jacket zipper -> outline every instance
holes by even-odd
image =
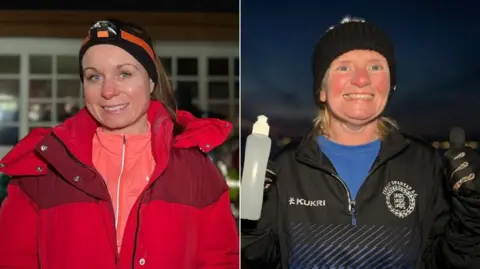
[[[347,186],[345,182],[337,175],[333,173],[330,174],[339,181],[343,186],[347,194],[348,204],[348,210],[351,216],[351,221],[352,225],[357,225],[356,212],[356,211],[355,207],[356,203],[354,199],[352,199],[350,191]]]
[[[331,175],[341,182],[345,190],[346,190],[348,201],[349,207],[348,205],[348,210],[351,216],[351,219],[352,225],[357,225],[356,206],[356,202],[355,200],[351,198],[351,194],[346,184],[338,175],[331,173]],[[373,167],[369,172],[365,178],[358,191],[359,194],[361,192],[360,191],[365,183],[372,174],[380,167],[390,159],[392,158],[402,151],[407,146],[402,147],[402,148],[388,158],[384,160],[373,166]]]
[[[102,179],[103,180],[101,180],[105,188],[108,189],[108,187],[105,182],[105,181],[101,175],[93,168],[84,164],[79,160],[70,152],[66,146],[61,140],[61,139],[52,132],[52,136],[62,145],[63,145],[66,150],[67,154],[78,164],[83,167],[89,169]],[[115,264],[118,265],[119,263],[119,256],[117,244],[117,236],[115,224],[115,216],[111,216],[112,218],[112,224],[114,232],[115,252],[114,250],[115,256]],[[109,197],[111,202],[112,201],[111,197]]]
[[[115,226],[117,232],[120,212],[120,204],[121,180],[124,170],[125,160],[126,142],[126,138],[124,134],[123,139],[122,149],[121,162],[121,168],[120,173],[118,179],[117,186],[116,205],[116,209]]]
[[[342,183],[343,186],[347,194],[348,204],[348,210],[351,216],[351,221],[352,225],[357,225],[356,206],[356,200],[352,199],[351,194],[345,182],[337,175],[333,173],[331,173],[332,176]],[[365,178],[358,191],[359,193],[362,188],[364,184],[375,170],[376,170],[383,165],[386,161],[387,160],[384,161],[379,163],[372,168],[369,172]]]

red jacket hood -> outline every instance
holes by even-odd
[[[13,148],[0,162],[0,172],[13,176],[18,175],[33,175],[43,174],[36,171],[36,167],[45,166],[45,162],[36,155],[36,149],[44,138],[48,135],[52,134],[58,138],[78,160],[87,165],[92,165],[92,140],[96,130],[99,125],[85,108],[78,113],[57,126],[50,128],[35,128]],[[183,131],[173,138],[173,123],[168,113],[162,104],[158,101],[151,101],[148,113],[148,119],[151,125],[153,154],[156,159],[164,157],[161,152],[168,152],[172,146],[175,148],[192,148],[197,147],[205,153],[224,143],[232,129],[232,125],[229,122],[217,119],[212,119],[196,118],[188,112],[184,111],[177,111],[177,123],[183,127]]]

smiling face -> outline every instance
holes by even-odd
[[[141,133],[148,130],[147,113],[150,102],[150,93],[153,91],[154,85],[144,67],[132,56],[124,50],[116,46],[110,45],[95,45],[87,50],[82,60],[82,64],[84,77],[83,81],[85,102],[86,107],[91,114],[101,125],[105,131],[119,133]]]
[[[366,50],[352,50],[340,56],[332,62],[326,75],[326,88],[321,90],[320,95],[321,101],[327,103],[329,111],[335,119],[347,125],[355,126],[359,127],[367,124],[378,118],[383,111],[387,102],[390,89],[390,74],[386,58],[374,51]]]

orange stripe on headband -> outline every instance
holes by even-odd
[[[152,60],[156,63],[155,53],[148,43],[146,42],[142,39],[122,30],[121,33],[121,38],[125,40],[135,44],[139,46],[145,50]],[[89,40],[90,42],[90,38],[88,35],[83,41],[81,45],[82,48]],[[104,35],[99,33],[101,31],[97,32],[97,37],[109,37],[107,36],[102,36]]]
[[[146,42],[142,39],[134,35],[129,33],[122,30],[121,33],[121,38],[128,41],[133,43],[143,48],[148,54],[155,63],[156,61],[155,54],[153,50],[147,42]]]

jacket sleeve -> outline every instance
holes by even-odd
[[[197,260],[197,268],[202,269],[239,269],[239,239],[238,230],[230,205],[229,191],[224,178],[212,162],[208,158],[204,158],[202,166],[201,177],[204,178],[203,183],[204,188],[202,195],[209,196],[212,192],[220,194],[216,200],[210,205],[202,209],[199,226],[199,233],[200,235]]]
[[[280,268],[281,262],[278,240],[278,211],[277,207],[278,187],[275,179],[265,190],[261,217],[259,221],[241,220],[241,258],[242,268],[249,269],[261,269]]]
[[[0,208],[0,269],[37,269],[39,264],[37,242],[37,228],[38,218],[36,206],[34,204],[23,191],[20,186],[20,180],[14,178],[10,182],[8,189],[8,196],[3,202]]]
[[[436,184],[434,184],[434,194],[431,203],[433,224],[431,225],[429,241],[424,253],[423,262],[424,268],[433,269],[472,268],[479,268],[480,258],[480,199],[466,198],[454,195],[447,188],[446,181],[444,177],[442,161],[437,154],[435,173]]]

